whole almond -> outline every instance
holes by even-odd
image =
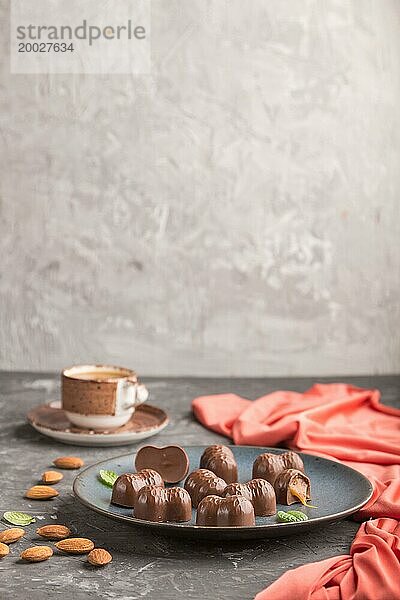
[[[94,549],[94,544],[91,540],[84,538],[69,538],[58,542],[54,545],[60,550],[72,554],[85,554],[89,552]]]
[[[112,556],[109,552],[104,549],[100,548],[94,548],[88,555],[88,562],[95,566],[104,566],[112,561]]]
[[[0,543],[0,558],[2,558],[9,554],[10,551],[8,546],[6,544],[2,543]]]
[[[29,562],[40,562],[49,559],[53,555],[53,551],[50,547],[46,546],[32,546],[24,551],[20,554],[20,558]]]
[[[5,530],[0,533],[0,542],[4,543],[5,544],[9,544],[15,542],[25,535],[25,531],[24,529],[15,527],[16,528],[10,528]]]
[[[62,480],[64,476],[60,473],[56,471],[47,471],[42,474],[42,482],[47,485],[50,484],[50,485],[55,484]]]
[[[46,500],[58,496],[59,492],[53,488],[49,486],[45,485],[37,485],[30,488],[25,494],[26,498],[37,500]]]
[[[40,536],[47,539],[54,540],[61,540],[67,538],[71,533],[70,529],[63,525],[47,525],[41,527],[36,530],[36,533]]]
[[[84,464],[84,462],[81,458],[75,457],[68,456],[64,457],[60,457],[54,460],[53,463],[57,468],[64,469],[77,469],[81,468]]]

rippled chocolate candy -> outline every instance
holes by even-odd
[[[294,469],[287,469],[279,474],[275,481],[274,485],[277,502],[283,504],[290,505],[300,501],[304,505],[311,497],[310,480],[302,471]]]
[[[142,488],[139,493],[134,508],[134,516],[139,519],[156,522],[186,522],[190,520],[192,516],[192,506],[190,497],[187,491],[181,487],[164,488],[153,485],[149,485]]]
[[[187,474],[189,466],[189,459],[184,449],[179,446],[173,445],[174,446],[157,447],[150,445],[143,447],[136,453],[135,466],[138,471],[146,468],[156,470],[162,477],[165,482],[170,483],[176,483],[182,480]]]
[[[259,455],[254,461],[252,475],[253,478],[261,478],[268,481],[273,485],[278,475],[283,471],[289,469],[296,469],[304,472],[304,465],[302,460],[299,455],[291,451],[280,454],[264,453]]]
[[[213,445],[206,448],[203,453],[200,460],[200,467],[211,471],[224,480],[227,484],[239,481],[238,480],[238,467],[232,451],[229,447],[222,445]]]
[[[209,495],[213,495],[222,496],[226,487],[226,481],[220,478],[212,471],[205,469],[197,469],[190,474],[186,480],[184,486],[191,498],[193,507],[196,508],[202,499]]]
[[[268,516],[276,513],[276,498],[274,488],[269,482],[264,479],[254,479],[246,483],[233,483],[227,486],[224,491],[224,497],[239,495],[244,497],[251,501],[254,508],[255,516]]]
[[[113,486],[111,502],[114,504],[126,507],[133,507],[137,498],[139,492],[144,486],[152,484],[163,487],[164,483],[159,473],[150,469],[145,469],[139,472],[124,474],[118,477]]]
[[[245,497],[237,495],[224,498],[212,495],[204,498],[200,503],[197,510],[196,524],[201,526],[218,527],[230,527],[255,526],[255,515],[253,506],[251,501]]]

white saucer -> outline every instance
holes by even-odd
[[[167,425],[169,421],[167,414],[161,409],[147,403],[137,407],[129,422],[124,426],[112,431],[105,431],[81,430],[75,427],[70,423],[61,407],[61,401],[54,401],[36,407],[27,414],[28,421],[39,433],[55,439],[63,443],[84,446],[100,447],[129,445],[150,437],[162,431]]]

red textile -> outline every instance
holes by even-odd
[[[299,600],[394,600],[400,599],[400,525],[398,521],[393,519],[383,518],[363,523],[356,535],[350,550],[350,555],[344,555],[305,565],[286,573],[270,586],[256,596],[255,600],[282,600],[286,599]]]
[[[370,501],[355,517],[361,520],[368,518],[387,517],[362,525],[352,545],[351,554],[304,566],[287,573],[266,590],[257,596],[257,600],[285,598],[321,600],[393,600],[400,599],[400,529],[396,519],[400,519],[400,410],[381,405],[379,391],[362,389],[344,384],[317,384],[303,394],[294,392],[280,391],[262,397],[253,402],[233,394],[197,397],[192,405],[196,418],[208,428],[232,438],[235,444],[271,446],[279,445],[339,460],[363,473],[373,482],[374,492]]]
[[[381,405],[379,391],[362,389],[343,384],[317,384],[303,394],[294,392],[280,391],[262,397],[253,402],[232,394],[225,394],[195,398],[192,405],[196,418],[208,428],[232,438],[235,444],[272,446],[281,445],[330,458],[337,459],[360,471],[370,479],[374,486],[374,496],[358,515],[361,520],[370,517],[386,517],[400,518],[400,410]]]

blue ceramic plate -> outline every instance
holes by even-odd
[[[299,453],[304,462],[305,470],[311,481],[312,503],[318,507],[314,509],[303,507],[300,503],[291,505],[289,509],[300,509],[308,515],[310,520],[296,523],[278,523],[275,516],[256,518],[256,525],[252,527],[208,527],[195,525],[195,510],[190,522],[181,524],[173,523],[158,523],[140,520],[132,517],[132,510],[110,504],[111,490],[98,480],[99,469],[111,470],[119,474],[134,472],[134,462],[135,452],[105,460],[87,468],[76,477],[73,488],[76,497],[88,508],[113,519],[149,528],[156,532],[166,535],[176,535],[208,539],[238,539],[275,537],[304,532],[334,521],[341,520],[360,509],[372,496],[372,485],[362,474],[340,463],[306,454]],[[273,448],[242,446],[231,446],[239,468],[239,480],[245,482],[251,479],[253,462],[258,455],[264,452],[280,453],[286,450]],[[189,472],[199,467],[200,458],[206,446],[185,446],[190,462]],[[278,505],[278,510],[289,510],[288,506]]]

